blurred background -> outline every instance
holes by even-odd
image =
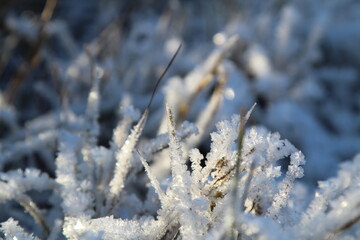
[[[60,128],[62,115],[67,111],[70,116],[79,116],[85,112],[88,95],[92,85],[93,71],[100,80],[101,101],[100,110],[100,145],[108,146],[116,123],[123,115],[121,106],[131,104],[141,111],[146,107],[155,83],[179,45],[183,44],[181,52],[170,69],[156,94],[144,135],[147,139],[162,132],[162,120],[164,113],[164,102],[178,104],[178,122],[185,120],[196,122],[206,121],[206,132],[192,144],[206,154],[210,141],[209,134],[218,120],[227,119],[233,114],[238,114],[242,105],[249,107],[256,101],[256,106],[249,125],[260,125],[280,134],[304,152],[307,162],[305,169],[305,180],[312,184],[334,175],[340,162],[348,160],[360,151],[360,2],[356,0],[221,0],[194,1],[186,0],[77,0],[0,0],[0,170],[5,171],[18,168],[37,167],[54,176],[54,160],[57,149],[56,131]],[[211,72],[206,72],[210,56],[216,55],[217,51],[225,54],[220,59],[226,71],[226,82]],[[199,114],[215,96],[219,96],[218,104],[209,118],[198,119]],[[211,79],[199,83],[192,79],[194,71],[203,74],[212,73]],[[224,50],[232,36],[237,36],[236,44],[229,50]]]

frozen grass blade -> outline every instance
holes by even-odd
[[[196,136],[191,137],[187,142],[190,147],[197,146],[208,132],[213,123],[221,103],[223,99],[223,91],[226,85],[227,79],[227,74],[224,65],[220,64],[216,70],[217,76],[217,83],[208,103],[204,110],[200,113],[196,121],[196,125],[199,129],[200,134]]]
[[[31,199],[31,198],[24,194],[18,197],[20,198],[15,198],[15,200],[26,210],[24,211],[28,212],[34,219],[43,229],[45,239],[50,233],[50,228],[47,223],[43,215],[40,210],[37,206]]]
[[[116,154],[116,164],[115,169],[114,176],[110,183],[110,192],[113,198],[118,197],[125,185],[125,180],[130,169],[132,153],[136,145],[141,134],[151,107],[152,102],[158,87],[161,81],[172,64],[175,59],[181,48],[181,45],[180,45],[168,64],[164,71],[160,77],[157,81],[148,104],[138,123],[134,127],[124,144],[121,148]]]
[[[236,229],[237,221],[237,214],[245,211],[244,205],[250,186],[251,180],[253,176],[253,172],[255,167],[255,161],[252,162],[246,179],[245,184],[244,192],[241,198],[240,207],[238,201],[238,184],[240,180],[240,167],[243,160],[242,152],[243,150],[243,142],[245,131],[246,124],[253,110],[256,105],[256,102],[247,113],[245,107],[242,107],[240,113],[240,119],[238,139],[237,148],[236,161],[235,170],[235,174],[232,185],[233,185],[232,196],[233,210],[231,214],[231,218],[232,223],[230,228],[228,231],[228,238],[237,237],[233,235],[235,234],[234,229]]]
[[[177,188],[184,190],[189,186],[190,186],[191,182],[189,173],[186,168],[186,161],[183,157],[183,152],[178,138],[176,135],[174,116],[169,106],[166,104],[166,108],[168,119],[168,127],[170,143],[169,142],[170,150],[170,155],[172,172],[173,184]]]
[[[144,157],[143,157],[139,151],[137,151],[141,161],[149,178],[151,183],[154,188],[156,193],[158,194],[159,198],[162,203],[163,206],[165,200],[165,196],[166,197],[164,192],[162,190],[159,182],[156,178],[156,177],[152,172],[147,162]]]
[[[196,68],[190,73],[186,76],[184,80],[187,88],[190,94],[189,99],[179,99],[183,102],[178,103],[180,106],[178,116],[180,123],[184,120],[191,106],[195,100],[197,96],[211,81],[216,73],[220,68],[220,75],[224,74],[221,68],[221,63],[238,45],[240,41],[239,36],[235,35],[230,37],[228,41],[222,46],[214,50],[205,61],[203,64]],[[223,82],[223,76],[220,76],[220,82],[219,80],[220,89]],[[217,90],[214,94],[218,94]]]
[[[237,150],[237,154],[236,169],[235,178],[234,198],[235,210],[237,210],[236,204],[236,200],[238,196],[238,189],[237,184],[240,180],[240,172],[241,174],[240,167],[242,162],[242,158],[243,142],[245,131],[245,126],[250,116],[256,105],[256,103],[254,103],[250,110],[245,114],[245,110],[244,107],[241,111],[241,117],[239,129],[239,136]],[[241,210],[243,213],[244,209],[244,205],[249,189],[255,166],[255,162],[253,161],[250,168],[248,176],[246,181],[244,193],[241,200],[240,205]]]

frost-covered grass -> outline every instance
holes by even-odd
[[[360,85],[359,78],[360,54],[359,44],[360,5],[356,0],[227,1],[138,1],[90,1],[86,2],[48,0],[37,6],[15,6],[10,1],[0,5],[0,50],[0,237],[7,239],[204,239],[360,239]],[[35,14],[23,12],[29,7]]]

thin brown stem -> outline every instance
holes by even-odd
[[[57,4],[58,0],[47,0],[44,8],[41,15],[41,21],[46,22],[50,21],[50,20],[52,17]]]
[[[47,35],[45,31],[45,26],[52,16],[54,10],[56,6],[57,0],[47,0],[46,4],[40,18],[39,31],[38,36],[36,40],[23,63],[22,63],[13,77],[10,82],[6,90],[5,100],[10,104],[14,99],[18,90],[23,83],[31,72],[33,68],[39,64],[42,58],[40,50],[47,40]]]
[[[160,83],[169,69],[173,63],[179,52],[182,46],[182,44],[180,44],[177,49],[176,51],[167,65],[165,69],[157,81],[155,86],[151,95],[151,97],[148,104],[146,109],[150,109],[150,107],[151,105],[156,92],[157,92],[157,89]]]
[[[50,234],[50,228],[47,224],[40,210],[30,197],[24,194],[20,196],[15,200],[34,218],[34,219],[43,229],[44,230],[45,238]]]

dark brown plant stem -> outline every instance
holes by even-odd
[[[180,44],[177,49],[173,56],[167,65],[165,69],[157,81],[155,86],[151,95],[151,97],[148,104],[146,108],[147,110],[151,108],[150,107],[152,103],[154,97],[158,87],[163,78],[171,66],[173,62],[177,56],[182,46],[182,44]]]
[[[47,0],[43,11],[40,18],[39,29],[39,33],[37,39],[28,53],[26,58],[23,63],[22,63],[13,77],[10,81],[6,90],[5,98],[8,103],[12,103],[20,86],[21,86],[31,72],[40,62],[42,58],[40,49],[41,50],[42,46],[46,43],[48,37],[45,31],[45,26],[50,20],[52,16],[58,0]]]

